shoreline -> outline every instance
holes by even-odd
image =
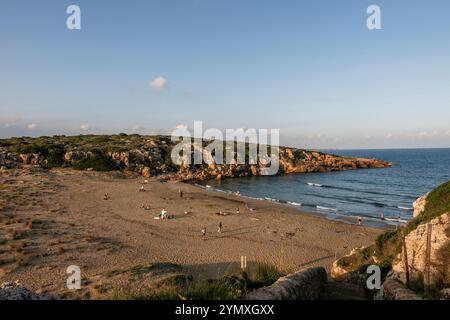
[[[242,198],[270,203],[288,207],[297,210],[299,214],[308,214],[323,218],[329,221],[339,222],[348,224],[358,226],[358,216],[338,213],[333,210],[325,212],[327,210],[320,211],[320,207],[317,211],[309,210],[300,204],[295,204],[293,202],[269,198],[261,198],[244,195],[239,195],[238,197]],[[363,216],[363,221],[362,225],[387,231],[395,229],[399,221],[393,219],[389,219],[381,220],[382,219],[367,216]],[[228,190],[211,187],[209,184],[202,185],[197,182],[182,182],[184,183],[209,192],[214,192],[231,196],[237,197],[236,195],[232,190]],[[400,224],[404,225],[408,222],[401,219]]]

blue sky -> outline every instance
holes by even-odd
[[[40,1],[3,0],[0,4],[0,137],[27,135],[130,132],[145,133],[168,132],[177,125],[193,126],[193,120],[202,120],[206,128],[280,128],[281,143],[300,147],[324,148],[450,147],[450,2],[446,0],[418,1],[313,0],[307,1],[244,0],[218,1],[213,0],[85,1],[44,0]],[[69,31],[66,27],[66,7],[71,4],[80,5],[82,30]],[[366,26],[367,8],[371,3],[381,6],[382,30],[369,31]],[[163,78],[158,89],[149,85],[157,77]]]

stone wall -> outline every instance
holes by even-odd
[[[375,300],[420,300],[423,299],[411,290],[406,287],[403,283],[397,280],[390,278],[388,278],[383,284],[379,292],[375,296]]]
[[[248,294],[244,299],[251,300],[311,300],[318,299],[327,280],[327,274],[325,269],[321,267],[314,268],[311,268],[304,271],[291,274],[281,278],[271,286],[258,289]]]

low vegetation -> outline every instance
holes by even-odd
[[[107,297],[116,300],[165,300],[169,299],[174,300],[236,300],[241,299],[249,292],[258,288],[272,284],[286,274],[273,265],[262,263],[258,263],[253,271],[249,274],[242,272],[236,275],[228,275],[218,279],[213,279],[191,283],[185,286],[175,283],[172,285],[165,285],[162,287],[147,287],[135,289],[131,288],[122,288],[116,289]]]
[[[412,231],[416,229],[418,225],[426,223],[441,215],[446,212],[450,212],[450,180],[435,189],[427,196],[425,208],[424,212],[419,215],[411,220],[408,224],[405,229],[405,233],[408,234]]]
[[[85,158],[75,162],[72,167],[76,170],[84,170],[91,169],[95,171],[111,171],[123,169],[120,165],[116,163],[109,157],[99,150],[94,150],[92,157]]]

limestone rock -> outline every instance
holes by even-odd
[[[426,203],[426,199],[428,195],[428,193],[420,197],[413,202],[413,209],[414,209],[413,213],[413,217],[415,217],[422,213],[424,211]]]
[[[142,170],[142,176],[146,178],[149,178],[151,175],[151,169],[148,167],[144,167]]]
[[[18,282],[14,283],[6,282],[0,285],[0,300],[55,300],[58,298],[54,296],[46,294],[38,294],[33,292],[22,286]]]
[[[430,268],[430,286],[439,286],[443,284],[449,284],[450,264],[450,214],[446,213],[428,222],[432,229],[431,237]],[[408,259],[408,264],[410,271],[410,277],[412,281],[423,279],[426,268],[426,253],[427,225],[423,223],[405,237]],[[393,271],[401,274],[405,272],[404,264],[400,258],[393,264]],[[404,279],[402,276],[400,279]]]

